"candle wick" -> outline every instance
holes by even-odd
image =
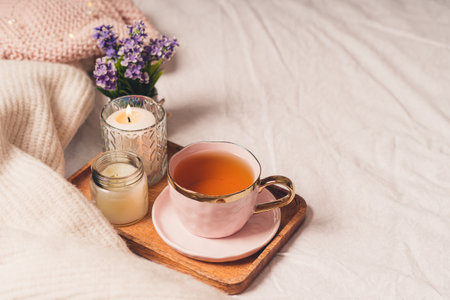
[[[131,122],[131,120],[129,116],[126,118],[128,118],[128,122]]]

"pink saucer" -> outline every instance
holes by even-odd
[[[211,262],[224,262],[237,260],[252,255],[268,243],[276,233],[280,225],[281,217],[281,213],[279,208],[252,216],[243,228],[238,232],[228,237],[216,239],[210,239],[197,236],[192,234],[186,230],[178,218],[176,214],[169,195],[169,190],[167,186],[155,200],[152,210],[152,221],[157,232],[164,241],[172,248],[181,253],[194,259]],[[263,190],[258,197],[257,202],[263,203],[275,200],[274,196],[267,190]]]

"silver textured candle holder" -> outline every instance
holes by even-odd
[[[159,101],[145,96],[137,95],[129,95],[114,99],[105,104],[101,112],[100,121],[104,151],[115,150],[131,151],[140,157],[144,165],[144,169],[148,177],[148,184],[152,185],[158,182],[164,176],[167,169],[167,129],[166,112],[162,105],[164,100]],[[119,129],[108,121],[108,117],[117,111],[126,109],[128,105],[132,107],[145,109],[153,114],[156,122],[152,125],[144,128],[125,130],[122,125]]]

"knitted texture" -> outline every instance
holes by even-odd
[[[186,298],[186,293],[194,298],[209,299],[223,296],[212,288],[176,272],[137,257],[128,250],[125,244],[95,206],[88,201],[77,189],[63,178],[63,149],[69,142],[92,108],[94,97],[94,87],[86,74],[77,68],[67,65],[27,61],[0,61],[0,283],[0,299],[20,299],[31,297],[54,299],[79,298],[83,299],[138,298]]]
[[[113,26],[118,34],[123,37],[127,31],[125,24],[130,24],[135,20],[143,20],[146,24],[149,37],[159,37],[158,33],[141,11],[136,8],[131,0],[15,0],[5,4],[1,3],[0,24],[0,59],[29,60],[56,62],[71,62],[102,54],[92,37],[95,27],[104,24],[109,24]]]

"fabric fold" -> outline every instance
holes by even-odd
[[[97,208],[91,203],[72,185],[62,177],[64,166],[63,150],[92,109],[94,97],[94,86],[84,72],[72,66],[51,63],[24,61],[0,61],[0,283],[0,298],[20,299],[26,297],[65,298],[141,298],[182,297],[187,289],[203,299],[222,296],[219,292],[199,282],[185,281],[185,276],[138,257],[131,253],[112,227]],[[162,281],[166,289],[160,289]]]

